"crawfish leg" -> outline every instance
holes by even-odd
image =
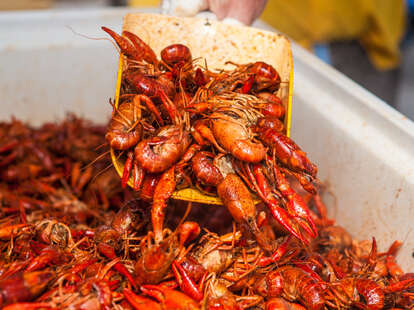
[[[122,188],[125,188],[128,182],[132,168],[134,159],[134,153],[133,151],[129,151],[127,155],[127,159],[124,166],[122,178]]]
[[[317,230],[315,225],[310,215],[308,207],[306,203],[301,196],[294,191],[290,186],[288,182],[279,169],[275,163],[273,165],[273,169],[278,189],[281,193],[288,201],[286,205],[287,209],[289,213],[309,235],[313,238],[317,236]]]
[[[153,204],[151,211],[152,222],[155,239],[157,243],[161,242],[163,238],[163,225],[165,213],[165,209],[167,205],[167,201],[171,196],[174,190],[176,185],[175,178],[175,167],[172,167],[163,174],[154,191]]]
[[[128,270],[122,263],[118,262],[113,266],[115,270],[116,270],[127,278],[131,284],[136,290],[137,286],[132,276]],[[98,248],[99,252],[103,255],[110,259],[113,259],[117,258],[114,249],[110,246],[104,243],[99,243]]]
[[[133,164],[133,178],[134,180],[133,185],[133,189],[137,192],[140,188],[144,178],[145,174],[144,170],[139,164],[136,160],[135,160]]]

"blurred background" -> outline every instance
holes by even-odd
[[[323,0],[268,0],[260,19],[289,36],[301,45],[367,89],[410,118],[414,120],[414,0],[345,0],[341,1]],[[160,7],[162,1],[156,0],[1,0],[0,5],[0,10],[4,11],[42,9],[61,9],[98,8],[115,6],[146,7]],[[232,0],[241,4],[250,0]],[[255,2],[266,3],[266,0],[259,0]],[[220,0],[206,0],[204,1],[220,2]]]

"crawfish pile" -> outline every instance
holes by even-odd
[[[195,65],[187,47],[180,45],[166,47],[159,61],[151,49],[131,33],[124,32],[122,37],[104,28],[113,36],[126,58],[120,105],[115,109],[108,128],[93,125],[72,116],[58,124],[47,124],[35,130],[16,120],[0,124],[0,238],[0,307],[8,309],[280,309],[413,308],[414,274],[404,273],[394,260],[401,243],[395,241],[385,253],[378,253],[375,240],[358,242],[326,216],[326,209],[313,183],[317,169],[295,143],[283,134],[283,108],[275,94],[281,82],[275,69],[263,63],[236,66],[234,71],[216,73]],[[218,194],[226,207],[216,207],[168,201],[174,189],[193,186],[208,194]],[[122,181],[110,166],[109,156],[101,150],[106,140],[126,162]],[[255,205],[251,192],[262,201]],[[130,178],[133,191],[125,186]]]

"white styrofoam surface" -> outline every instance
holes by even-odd
[[[330,206],[338,221],[361,239],[376,236],[382,250],[396,239],[404,241],[404,247],[398,258],[405,267],[414,269],[414,261],[412,254],[414,246],[414,126],[412,122],[377,98],[294,44],[294,99],[292,136],[318,165],[320,179],[327,183],[337,198],[337,204]],[[100,28],[103,24],[117,31],[121,29],[123,15],[132,10],[120,9],[104,9],[100,10],[28,12],[8,14],[0,13],[0,90],[2,101],[0,119],[9,119],[12,114],[36,124],[62,118],[68,110],[100,122],[106,122],[112,111],[107,101],[114,93],[118,54],[109,40],[91,40],[73,33],[69,26],[76,32],[92,37],[107,38]],[[259,23],[259,27],[267,27]]]

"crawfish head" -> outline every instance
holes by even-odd
[[[94,235],[94,239],[97,244],[102,243],[106,244],[110,246],[115,249],[117,249],[120,245],[119,241],[121,237],[119,232],[114,229],[111,227],[105,225],[101,225],[101,226],[97,228]]]
[[[347,248],[350,248],[352,245],[352,237],[343,227],[339,226],[330,226],[322,228],[319,232],[320,236],[316,241],[329,249],[334,248],[342,252]]]
[[[384,291],[375,281],[367,279],[345,278],[333,283],[332,283],[330,288],[333,295],[335,305],[339,305],[343,307],[348,307],[352,305],[355,305],[363,307],[367,309],[376,310],[383,309],[384,305]],[[362,304],[360,294],[364,299],[366,303]]]
[[[37,236],[41,241],[51,245],[55,244],[61,248],[66,248],[69,242],[72,241],[71,237],[71,233],[69,227],[62,223],[58,222],[54,220],[43,220],[36,226],[36,230]]]
[[[116,214],[111,223],[111,227],[115,230],[120,234],[130,231],[136,227],[139,222],[141,222],[141,215],[138,206],[133,206],[129,204],[124,206],[116,213]]]
[[[236,296],[229,291],[224,283],[219,280],[213,279],[209,282],[207,294],[207,305],[206,309],[238,309],[237,304]]]
[[[163,231],[170,236],[162,238],[164,239],[159,243],[155,243],[152,236],[152,232],[149,232],[147,236],[141,241],[141,256],[135,264],[135,268],[137,276],[136,281],[141,284],[157,284],[164,278],[177,254],[178,244],[178,240],[176,234],[172,234],[167,230]]]

